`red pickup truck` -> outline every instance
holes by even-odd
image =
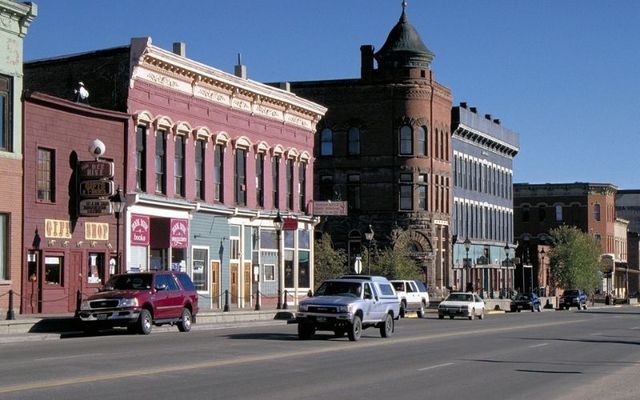
[[[100,329],[118,326],[125,326],[131,332],[137,332],[145,335],[150,333],[153,325],[175,324],[181,332],[189,331],[198,311],[198,297],[197,292],[189,276],[183,272],[165,271],[160,272],[136,273],[113,275],[99,292],[82,301],[79,314],[85,332],[94,332]]]

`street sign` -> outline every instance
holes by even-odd
[[[359,256],[355,258],[354,267],[354,269],[357,274],[360,274],[362,271],[362,265],[361,256],[360,258]]]
[[[80,216],[94,216],[109,215],[113,213],[111,201],[108,199],[84,199],[79,202],[79,210]]]
[[[110,196],[114,194],[114,182],[110,180],[89,180],[80,182],[80,186],[79,191],[81,196],[86,197],[92,198],[97,197],[106,197]]]
[[[114,162],[108,161],[78,161],[78,167],[79,177],[82,179],[89,179],[112,178],[114,175]]]

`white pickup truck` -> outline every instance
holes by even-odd
[[[392,283],[400,301],[400,316],[404,317],[407,311],[408,312],[416,311],[418,318],[422,318],[426,317],[426,310],[429,305],[429,295],[425,286],[420,282],[413,280],[391,280],[390,282]]]

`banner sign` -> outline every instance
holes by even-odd
[[[171,219],[170,230],[170,246],[173,248],[188,248],[188,220],[184,219]]]
[[[131,245],[138,246],[148,246],[150,237],[150,220],[149,216],[132,214],[131,219]]]

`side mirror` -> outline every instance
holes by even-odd
[[[167,289],[168,287],[168,285],[164,283],[162,284],[160,284],[156,285],[156,290],[158,291],[162,291]]]
[[[313,291],[310,289],[307,294],[307,297],[313,297]]]

